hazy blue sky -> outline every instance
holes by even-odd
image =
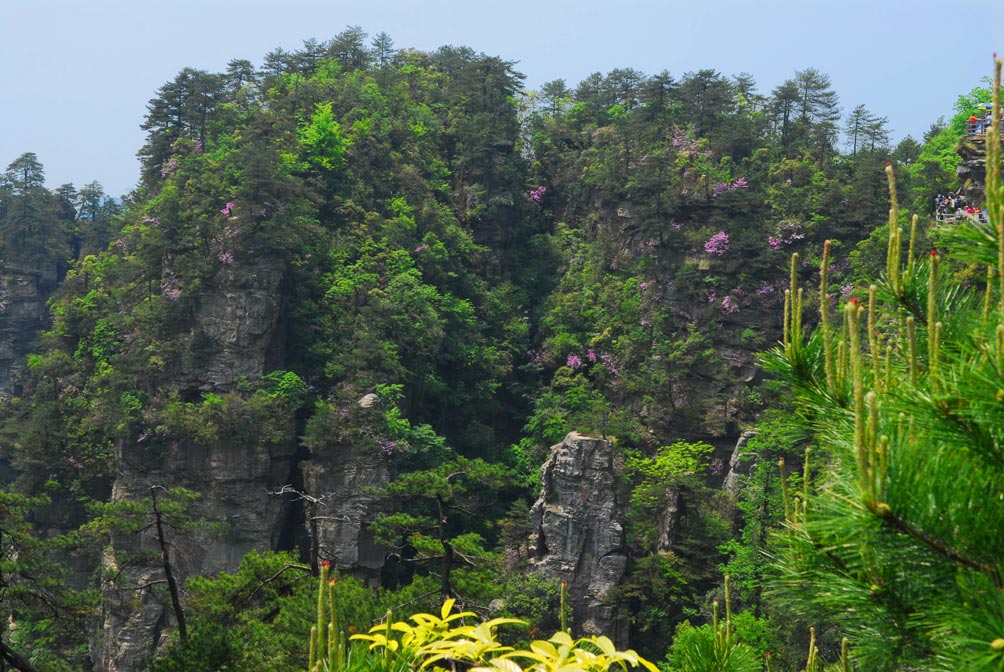
[[[444,0],[67,0],[0,0],[0,169],[28,150],[39,155],[51,188],[70,181],[79,186],[97,178],[113,196],[129,192],[139,177],[135,154],[143,141],[142,124],[147,101],[184,66],[222,72],[229,60],[243,57],[258,65],[273,48],[296,49],[307,38],[326,40],[353,24],[369,33],[388,32],[397,46],[431,50],[443,44],[464,45],[517,62],[529,89],[561,77],[573,86],[593,72],[628,66],[650,75],[665,69],[675,76],[709,67],[728,75],[750,72],[764,95],[797,71],[811,66],[829,75],[845,113],[860,103],[888,119],[895,139],[920,135],[941,115],[948,115],[957,96],[975,86],[991,70],[992,51],[1004,51],[1004,4],[999,0],[745,0],[514,0],[489,2]]]

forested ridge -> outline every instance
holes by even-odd
[[[887,118],[840,100],[826,75],[808,66],[768,93],[749,75],[712,71],[647,74],[627,68],[527,91],[514,63],[458,46],[421,53],[351,27],[334,38],[211,72],[184,68],[147,105],[140,183],[128,197],[110,198],[98,183],[49,189],[35,155],[16,157],[0,180],[0,456],[2,460],[0,600],[9,616],[0,638],[0,658],[18,670],[287,670],[306,666],[319,573],[338,575],[337,622],[361,633],[388,613],[437,612],[445,597],[482,617],[509,615],[529,622],[514,643],[565,623],[565,584],[573,634],[597,625],[668,670],[798,670],[838,660],[845,635],[862,670],[1002,669],[1004,621],[999,545],[1001,337],[1000,158],[997,140],[967,136],[966,118],[1001,87],[986,81],[957,100],[955,117],[935,121],[924,138],[891,144]],[[545,540],[534,500],[559,490],[540,469],[576,436],[599,438],[618,481],[607,485],[618,568],[588,601],[574,590],[600,580],[584,576],[596,532]],[[974,187],[955,176],[961,162],[987,151],[986,224],[975,220],[944,231],[930,217],[937,194]],[[582,550],[580,564],[551,571],[547,559],[564,542]]]

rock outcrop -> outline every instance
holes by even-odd
[[[212,530],[171,532],[172,563],[180,581],[189,577],[235,570],[247,552],[275,549],[290,523],[290,500],[270,493],[291,482],[296,451],[295,428],[290,415],[287,427],[267,427],[259,409],[237,403],[221,413],[220,428],[194,436],[189,432],[156,431],[134,443],[119,443],[111,501],[142,501],[151,498],[151,488],[184,488],[201,495],[187,506],[184,518],[210,523]],[[188,340],[200,344],[165,385],[168,389],[229,391],[239,379],[255,380],[267,373],[275,339],[279,337],[282,271],[276,266],[264,264],[221,275],[201,299]],[[97,672],[133,671],[141,668],[166,640],[167,629],[175,624],[174,615],[161,595],[153,594],[162,587],[163,573],[158,565],[130,566],[125,559],[138,553],[160,553],[153,530],[137,535],[115,535],[103,561],[106,570],[119,573],[118,586],[134,587],[131,591],[105,585],[106,606],[90,647]]]
[[[20,373],[24,368],[28,355],[35,351],[37,335],[50,325],[50,317],[46,308],[46,302],[56,287],[58,280],[56,267],[39,269],[5,261],[0,269],[0,399],[18,395],[17,380]]]
[[[959,143],[958,152],[961,160],[957,168],[957,175],[960,191],[970,205],[983,205],[985,194],[986,164],[986,143],[983,137],[974,138],[970,137],[965,138]]]
[[[342,436],[331,433],[322,444],[313,447],[310,461],[302,466],[304,487],[312,499],[306,515],[309,535],[315,545],[318,559],[329,561],[342,572],[349,572],[363,580],[378,581],[386,549],[375,542],[367,526],[382,509],[381,498],[374,490],[390,481],[389,461],[374,437]],[[376,423],[380,414],[379,401],[375,394],[366,394],[353,409],[345,409],[346,418],[351,415],[351,425],[365,427]]]
[[[741,480],[742,476],[750,474],[755,466],[753,461],[743,459],[747,452],[746,449],[747,442],[757,434],[752,430],[747,430],[742,435],[737,442],[729,461],[729,469],[725,477],[722,487],[724,490],[733,495],[737,495],[741,484]]]
[[[201,297],[194,318],[195,325],[188,338],[190,346],[181,371],[175,376],[175,386],[181,389],[215,390],[230,389],[240,380],[255,380],[270,370],[281,366],[284,338],[281,314],[283,271],[278,261],[259,261],[246,267],[221,272]]]
[[[628,623],[617,607],[606,599],[622,578],[628,563],[622,522],[627,508],[627,494],[618,474],[623,470],[623,457],[604,439],[583,436],[573,432],[551,450],[551,455],[542,468],[542,493],[530,512],[532,530],[529,548],[533,570],[550,579],[567,581],[569,600],[572,612],[571,625],[576,632],[586,634],[608,634],[619,646],[627,645]]]

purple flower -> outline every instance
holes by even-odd
[[[768,236],[768,244],[771,249],[776,250],[780,249],[783,244],[782,240],[774,236]]]
[[[535,202],[540,203],[544,195],[547,191],[547,188],[544,186],[539,186],[529,192],[529,198]]]
[[[710,237],[704,244],[704,248],[707,253],[720,256],[729,251],[730,247],[730,240],[728,235],[723,231],[719,231]]]
[[[217,257],[219,261],[223,264],[228,265],[232,264],[234,260],[234,256],[229,252],[224,251],[219,253]]]
[[[596,362],[597,358],[597,356],[594,350],[595,349],[589,348],[586,354],[587,359],[591,362]]]
[[[725,313],[730,314],[740,311],[738,306],[731,296],[725,296],[722,301],[722,308]]]
[[[175,302],[179,299],[181,294],[181,290],[175,287],[176,288],[171,288],[164,291],[164,296],[170,300]]]
[[[774,286],[769,284],[765,284],[755,291],[759,295],[765,295],[773,293],[775,290]]]
[[[600,356],[600,362],[612,376],[617,377],[619,374],[616,361],[613,356],[608,353],[602,353]]]
[[[845,284],[841,289],[841,294],[844,299],[847,299],[854,289],[854,284]]]
[[[748,188],[748,183],[745,178],[741,177],[730,183],[719,183],[714,186],[713,189],[714,196],[717,196],[727,191],[731,191]]]
[[[422,243],[416,247],[414,251],[417,253],[420,253],[425,251],[429,248],[426,244]]]
[[[163,165],[160,172],[162,177],[165,177],[172,172],[177,168],[177,162],[176,157],[171,156],[167,163]]]
[[[582,361],[577,355],[573,354],[569,355],[566,361],[566,366],[567,366],[573,369],[579,369],[582,365]]]
[[[224,215],[230,215],[233,207],[236,204],[232,201],[228,201],[225,205],[223,209],[220,210],[220,213]]]

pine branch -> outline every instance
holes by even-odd
[[[868,506],[870,511],[891,527],[922,543],[939,554],[959,564],[992,576],[995,584],[999,588],[1004,588],[1002,584],[999,569],[991,565],[965,555],[936,538],[929,535],[912,524],[893,513],[891,509],[883,503]]]

